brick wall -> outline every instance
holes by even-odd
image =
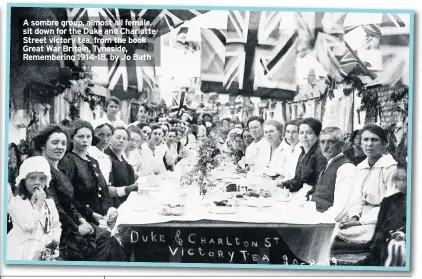
[[[390,125],[395,123],[400,122],[400,116],[399,112],[395,111],[394,110],[394,102],[390,101],[387,101],[392,91],[392,89],[388,87],[382,87],[384,88],[377,89],[378,93],[378,96],[381,107],[381,117],[380,122],[382,127],[386,127]]]

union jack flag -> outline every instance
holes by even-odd
[[[296,88],[296,82],[294,66],[296,61],[298,36],[295,23],[294,14],[273,12],[229,11],[226,32],[226,40],[214,40],[219,43],[214,45],[208,43],[213,40],[210,32],[201,45],[202,55],[207,60],[203,61],[201,78],[202,82],[201,91],[206,92],[223,92],[235,94],[241,93],[253,96],[269,97],[283,99],[292,99]],[[224,67],[217,63],[211,62],[210,57],[222,57],[224,54]],[[210,72],[215,72],[211,76]]]
[[[138,39],[139,34],[122,35],[122,25],[116,23],[123,23],[126,19],[133,22],[145,20],[150,22],[149,28],[158,30],[157,35],[147,37],[147,44],[125,44],[127,52],[103,52],[107,57],[108,61],[95,61],[92,66],[93,72],[97,71],[97,75],[108,77],[105,81],[107,88],[111,90],[111,94],[123,100],[132,98],[136,98],[143,94],[147,95],[149,100],[160,100],[156,95],[158,91],[155,79],[155,73],[154,66],[160,64],[157,46],[159,46],[158,37],[176,28],[184,22],[209,11],[205,10],[201,11],[191,10],[179,10],[133,9],[132,10],[124,9],[74,8],[76,9],[67,9],[67,16],[69,21],[81,21],[85,24],[80,28],[97,29],[100,34],[92,35],[73,35],[74,38],[83,38],[90,39],[90,43],[85,43],[87,54],[96,54],[94,45],[100,46],[117,46],[120,44],[114,42],[114,39],[126,36],[131,36]],[[140,61],[128,60],[123,59],[125,54],[131,57],[135,54],[149,54],[153,59]],[[97,21],[100,20],[106,20],[115,23],[108,26],[93,26],[88,24],[89,20]],[[125,28],[140,29],[147,28],[144,26],[136,25],[131,26],[125,26]],[[103,41],[94,43],[95,38],[108,39],[112,41]],[[106,30],[114,31],[108,34],[104,34]]]
[[[225,47],[226,43],[226,30],[212,29],[202,29],[201,32],[201,89],[202,92],[224,92],[223,85],[224,75],[224,71],[226,55],[226,51]]]
[[[400,82],[406,85],[409,84],[408,70],[410,38],[410,23],[411,19],[409,14],[394,14],[388,13],[381,16],[383,20],[379,27],[381,31],[380,43],[380,48],[382,55],[383,65],[383,69],[378,78],[371,83],[368,84],[368,86],[379,84],[387,84],[393,86]]]
[[[299,49],[299,56],[302,57],[309,53],[314,49],[318,59],[324,66],[327,71],[339,81],[352,70],[357,63],[361,63],[365,59],[369,60],[368,62],[373,62],[391,60],[386,58],[383,53],[390,48],[394,49],[399,46],[408,47],[409,43],[409,30],[407,15],[386,13],[379,14],[333,13],[297,13],[298,30],[301,35]],[[359,32],[367,37],[360,42],[356,42],[356,37],[359,37]],[[375,66],[374,70],[382,70]],[[385,62],[383,69],[386,69]],[[373,64],[368,69],[372,69]],[[400,63],[390,65],[399,65]],[[361,62],[356,57],[360,58]]]
[[[176,91],[174,97],[172,101],[172,107],[170,108],[170,112],[175,112],[178,117],[179,117],[184,113],[182,112],[192,111],[196,110],[190,107],[192,101],[190,97],[189,99],[189,94],[185,88],[184,88],[177,92]]]

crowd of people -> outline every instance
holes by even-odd
[[[53,242],[60,244],[49,259],[96,261],[129,261],[129,256],[118,241],[109,235],[117,217],[117,209],[126,199],[129,194],[143,186],[136,183],[138,178],[174,170],[178,163],[186,157],[191,146],[207,137],[217,138],[218,152],[227,154],[234,158],[239,172],[251,172],[277,180],[278,187],[287,189],[293,194],[303,194],[304,199],[315,202],[318,211],[336,220],[338,224],[337,241],[372,245],[371,255],[364,264],[373,265],[383,265],[387,256],[386,252],[390,231],[405,230],[406,214],[406,165],[407,140],[405,127],[398,125],[384,129],[374,124],[367,125],[360,130],[346,136],[338,127],[324,127],[318,119],[306,118],[291,121],[284,125],[275,119],[265,121],[261,116],[252,116],[244,123],[236,116],[220,119],[217,115],[185,113],[180,117],[170,117],[164,114],[152,119],[148,106],[140,104],[136,122],[127,124],[117,117],[121,104],[119,99],[112,97],[105,102],[105,116],[91,123],[81,120],[76,120],[68,126],[53,124],[46,126],[29,143],[11,144],[9,150],[9,192],[8,203],[9,225],[7,259],[34,259],[42,249]]]

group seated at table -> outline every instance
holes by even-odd
[[[139,106],[138,120],[124,128],[115,118],[113,123],[108,117],[115,117],[113,106],[120,106],[120,101],[112,98],[105,103],[110,115],[95,122],[93,127],[88,121],[78,120],[65,128],[59,125],[50,125],[41,130],[32,140],[31,147],[37,156],[27,158],[19,163],[19,171],[14,172],[15,181],[10,181],[8,212],[14,225],[8,235],[8,259],[34,259],[44,247],[57,243],[57,248],[52,259],[95,261],[128,261],[129,257],[121,245],[111,234],[118,215],[118,207],[126,201],[129,194],[144,186],[136,182],[139,177],[160,175],[173,171],[203,139],[211,135],[217,139],[218,147],[213,154],[232,157],[239,173],[251,173],[275,180],[278,187],[289,191],[304,202],[315,202],[316,210],[339,225],[335,233],[337,242],[372,245],[369,258],[361,263],[367,265],[383,265],[388,258],[387,249],[391,231],[406,231],[406,164],[397,162],[387,150],[389,143],[387,133],[383,128],[374,124],[367,125],[353,135],[353,142],[346,144],[344,134],[338,127],[324,127],[320,121],[312,117],[289,122],[285,125],[276,120],[265,121],[262,117],[253,116],[248,119],[245,129],[238,119],[225,119],[221,122],[209,115],[203,115],[196,126],[177,120],[167,121],[165,117],[158,117],[159,123],[148,124],[146,105]],[[16,239],[19,234],[25,239]]]

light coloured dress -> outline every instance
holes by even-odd
[[[152,174],[156,174],[156,175],[165,173],[167,171],[166,167],[164,163],[164,158],[168,149],[166,144],[162,144],[155,147],[154,153],[147,144],[149,143],[145,143],[141,145],[141,154],[144,162],[141,166],[140,170],[136,173],[140,176],[147,176]]]
[[[37,259],[39,253],[44,250],[45,246],[53,241],[60,242],[61,230],[61,224],[59,220],[59,216],[54,202],[51,198],[46,198],[43,206],[39,212],[33,207],[29,199],[24,200],[19,196],[9,196],[8,212],[12,218],[13,224],[13,229],[7,234],[7,260],[32,260]],[[46,218],[47,220],[47,227],[45,231]],[[10,187],[8,192],[11,193]]]
[[[112,163],[111,158],[97,147],[95,146],[90,146],[87,151],[88,155],[95,159],[99,164],[100,169],[103,176],[107,184],[111,183],[110,182],[110,174],[112,170]]]
[[[383,199],[393,194],[395,188],[393,184],[393,175],[397,167],[397,163],[391,155],[383,155],[374,165],[371,169],[369,165],[368,158],[357,166],[356,179],[356,187],[352,194],[351,201],[351,205],[348,211],[348,217],[358,216],[362,225],[338,231],[338,237],[343,240],[348,242],[363,243],[369,242],[373,237],[381,203]]]

